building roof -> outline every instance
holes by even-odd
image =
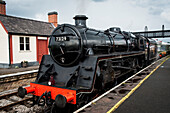
[[[28,19],[17,17],[5,15],[1,15],[0,13],[0,20],[8,32],[8,34],[25,35],[42,36],[50,36],[50,35],[54,29],[53,25],[51,23],[47,22],[40,21],[29,19]]]

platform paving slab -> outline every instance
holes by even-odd
[[[117,108],[113,113],[170,113],[170,58],[162,64],[148,79],[144,81],[144,82],[134,93]]]

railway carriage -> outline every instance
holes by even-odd
[[[168,54],[170,54],[170,43],[162,42],[158,42],[158,52],[159,58],[161,58],[167,55]]]

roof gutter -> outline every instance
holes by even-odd
[[[8,34],[13,35],[20,35],[33,36],[39,36],[46,37],[50,37],[50,35],[46,35],[36,34],[30,34],[22,33],[18,33],[8,32]]]

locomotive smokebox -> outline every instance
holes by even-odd
[[[75,19],[75,25],[78,26],[82,27],[86,27],[86,20],[89,18],[84,15],[77,15],[72,19]]]

